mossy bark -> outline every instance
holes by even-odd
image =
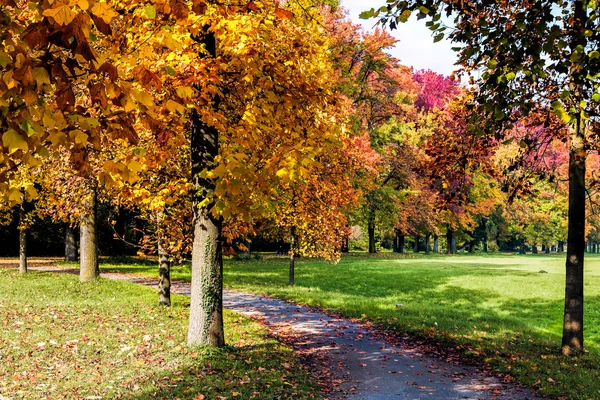
[[[80,236],[80,281],[84,282],[96,279],[99,275],[98,251],[97,242],[97,227],[96,223],[97,203],[97,197],[96,189],[92,188],[81,215]]]
[[[225,346],[223,320],[223,284],[222,277],[223,271],[222,248],[222,219],[209,212],[213,204],[204,205],[204,201],[210,196],[216,186],[214,180],[202,177],[202,171],[213,166],[215,157],[219,154],[219,132],[215,127],[204,122],[198,113],[193,110],[191,118],[191,162],[192,180],[195,186],[195,190],[192,201],[193,213],[192,275],[191,290],[190,315],[187,341],[189,345],[205,345],[218,347]],[[216,43],[214,35],[209,32],[209,27],[205,27],[204,33],[200,39],[210,57],[216,57]],[[219,99],[213,97],[213,107],[218,108]]]
[[[170,288],[171,284],[170,277],[170,273],[171,263],[168,252],[165,248],[165,241],[162,235],[163,234],[159,234],[158,243],[158,253],[159,275],[158,290],[159,288],[159,305],[167,306],[171,306]]]

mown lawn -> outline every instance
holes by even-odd
[[[581,357],[568,359],[559,355],[564,293],[564,256],[550,255],[526,256],[508,255],[486,256],[459,255],[455,256],[401,256],[386,254],[377,257],[347,256],[336,266],[318,260],[302,259],[296,262],[296,287],[287,286],[287,260],[283,257],[273,257],[258,261],[227,261],[225,267],[225,286],[270,295],[372,321],[419,340],[425,339],[446,348],[451,347],[465,355],[487,364],[546,394],[573,399],[600,399],[600,257],[588,255],[586,259],[586,310],[585,343],[588,353]],[[156,270],[154,264],[107,264],[104,268],[154,275]],[[190,280],[189,265],[174,267],[173,278]]]
[[[156,291],[130,283],[100,279],[96,282],[81,284],[74,275],[31,272],[22,278],[16,271],[0,268],[0,325],[0,399],[187,399],[314,398],[315,386],[290,349],[265,335],[263,328],[251,320],[230,312],[225,313],[227,347],[222,349],[189,348],[185,343],[190,300],[182,296],[173,296],[174,304],[170,309],[158,308]]]

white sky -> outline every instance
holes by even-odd
[[[390,31],[392,35],[400,41],[390,53],[401,61],[403,65],[413,66],[415,70],[430,69],[441,74],[450,75],[455,68],[454,64],[457,58],[455,52],[451,50],[452,44],[446,39],[434,44],[431,32],[425,25],[426,19],[418,21],[414,15],[405,23],[400,23],[397,29]],[[376,19],[362,20],[358,17],[360,12],[385,5],[385,0],[341,0],[341,5],[349,11],[351,20],[363,26],[364,30],[370,30],[376,23]]]

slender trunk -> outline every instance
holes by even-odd
[[[455,254],[455,244],[453,234],[454,233],[453,229],[448,226],[447,229],[446,235],[447,243],[447,249],[446,253],[449,254]]]
[[[439,251],[439,239],[438,235],[434,235],[434,239],[433,250],[434,253],[438,253]]]
[[[84,282],[96,279],[99,275],[99,271],[96,227],[97,197],[95,186],[91,191],[85,205],[81,215],[80,240],[80,281]]]
[[[368,218],[368,229],[369,249],[369,253],[372,254],[376,253],[375,230],[375,214],[374,210],[370,210]]]
[[[158,253],[159,275],[158,290],[159,288],[159,305],[167,306],[171,306],[170,288],[171,284],[170,277],[171,262],[167,251],[165,247],[164,233],[159,231],[158,238]]]
[[[193,213],[192,275],[190,310],[190,315],[187,341],[189,345],[207,345],[219,347],[224,346],[223,309],[223,282],[222,277],[223,271],[222,248],[222,218],[214,216],[210,211],[211,205],[201,205],[215,188],[214,180],[203,177],[202,171],[213,166],[214,160],[219,152],[219,132],[215,127],[204,122],[194,109],[191,116],[192,120],[191,144],[192,178],[195,188],[192,201]],[[216,57],[216,43],[214,34],[210,33],[207,26],[201,40],[209,56]],[[214,98],[213,107],[218,107],[219,98]]]
[[[26,242],[27,232],[25,226],[25,211],[23,205],[21,205],[19,211],[19,270],[21,274],[27,273],[27,246]]]
[[[399,239],[398,248],[399,253],[404,254],[405,252],[405,236],[403,233],[399,233]]]
[[[414,238],[414,242],[413,251],[414,253],[418,253],[419,251],[419,242],[420,238],[419,235],[415,235]]]
[[[425,251],[428,255],[430,252],[430,240],[431,234],[427,233],[425,236]]]
[[[77,246],[75,234],[75,230],[68,223],[65,230],[65,261],[70,262],[76,262],[78,258],[77,255]]]
[[[578,114],[571,131],[569,154],[569,199],[565,294],[564,320],[561,351],[563,355],[578,354],[582,353],[584,349],[584,268],[585,228],[585,210],[586,202],[585,175],[586,169],[585,164],[586,158],[584,122]],[[587,1],[578,0],[574,1],[574,19],[573,25],[574,31],[572,47],[585,46],[585,38],[584,34],[587,17]],[[574,78],[571,85],[575,96],[581,95],[582,83]]]
[[[398,252],[398,244],[399,232],[396,228],[394,231],[393,248],[393,252],[396,253]]]
[[[290,238],[289,265],[289,285],[294,287],[295,283],[295,263],[294,258],[296,250],[297,240],[295,227],[292,227],[291,232]]]

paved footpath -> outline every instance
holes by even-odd
[[[478,399],[535,400],[543,398],[530,390],[513,384],[503,382],[488,372],[464,365],[455,360],[444,360],[424,354],[422,348],[409,343],[389,344],[380,333],[366,325],[342,318],[335,317],[311,308],[297,305],[281,300],[230,290],[224,290],[224,307],[261,321],[274,335],[292,346],[300,353],[306,355],[317,378],[330,389],[325,395],[328,399],[360,399],[379,400],[430,399]],[[124,280],[156,287],[156,280],[115,273],[101,273],[104,278]],[[187,283],[172,282],[172,292],[189,295],[191,286]]]

